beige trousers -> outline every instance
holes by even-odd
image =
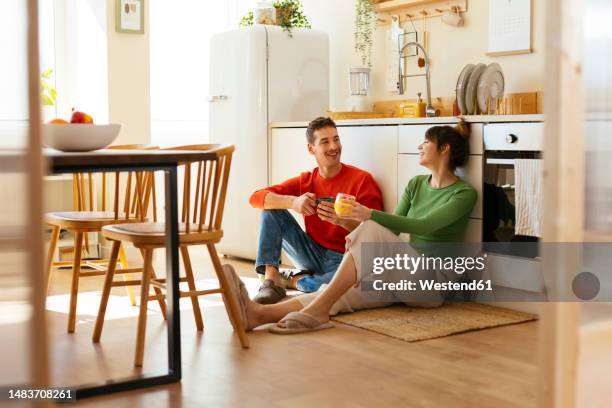
[[[377,243],[381,244],[381,250],[384,250],[384,244],[397,243],[401,243],[406,242],[389,230],[374,221],[369,220],[362,223],[346,237],[346,250],[345,257],[348,253],[353,257],[358,281],[361,281],[365,275],[373,275],[372,270],[362,271],[361,259],[362,249],[362,243]],[[330,315],[335,315],[339,313],[347,313],[359,310],[384,307],[393,304],[392,302],[372,301],[365,298],[360,287],[351,287],[331,308]],[[437,307],[441,305],[445,299],[441,295],[439,300],[430,301],[403,302],[405,305],[413,307]],[[324,291],[328,285],[324,284],[317,292],[305,294],[295,298],[301,302],[303,306],[307,306],[318,296],[319,292]],[[416,250],[413,255],[418,256]]]

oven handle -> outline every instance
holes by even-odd
[[[514,165],[515,163],[514,159],[491,158],[490,158],[487,158],[486,160],[486,164],[490,164],[509,165]]]

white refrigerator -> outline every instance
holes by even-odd
[[[305,29],[292,29],[292,36],[277,26],[256,25],[251,27],[233,30],[217,34],[211,39],[210,56],[210,127],[209,140],[213,143],[229,143],[237,146],[233,157],[223,219],[224,235],[218,247],[220,253],[255,260],[258,243],[260,210],[251,207],[248,201],[252,192],[269,184],[269,152],[268,148],[269,124],[273,122],[308,121],[316,117],[325,115],[329,105],[329,42],[327,34],[321,31]],[[306,148],[306,139],[304,134],[304,148]]]

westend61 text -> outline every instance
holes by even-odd
[[[438,282],[435,280],[419,280],[418,282],[406,280],[401,280],[397,282],[385,282],[381,280],[373,280],[373,289],[377,291],[415,291],[419,290],[426,291],[452,291],[483,291],[481,290],[493,291],[491,280],[482,280],[467,282],[454,282],[450,281],[446,282]]]

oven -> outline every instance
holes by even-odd
[[[515,199],[515,159],[537,159],[541,158],[543,139],[543,124],[535,122],[525,122],[523,123],[492,123],[484,126],[483,197],[483,219],[482,240],[485,251],[489,253],[497,253],[528,258],[534,258],[538,256],[538,243],[538,237],[525,235],[519,235],[515,233],[516,216]]]

